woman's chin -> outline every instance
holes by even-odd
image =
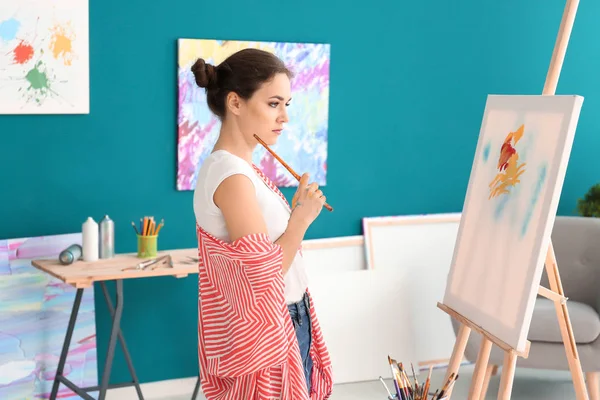
[[[259,135],[259,136],[263,142],[264,142],[268,145],[271,146],[276,144],[279,138],[280,134],[273,132],[269,133],[271,134]]]

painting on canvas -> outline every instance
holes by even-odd
[[[0,240],[0,322],[0,395],[0,399],[48,399],[51,391],[75,296],[76,289],[33,267],[31,261],[38,258],[57,257],[62,250],[75,243],[81,244],[81,233],[5,240]],[[97,370],[94,296],[93,287],[83,290],[82,299],[65,366],[65,375],[80,388],[98,385]],[[81,398],[64,385],[60,385],[57,399],[77,399]]]
[[[326,185],[328,120],[330,44],[256,42],[190,39],[179,39],[178,44],[178,155],[177,190],[194,190],[198,170],[211,151],[218,136],[220,128],[220,122],[210,111],[207,105],[205,89],[197,86],[190,68],[199,57],[204,58],[208,64],[218,65],[230,55],[245,48],[257,48],[271,52],[278,56],[295,75],[291,80],[292,90],[292,100],[287,110],[289,119],[277,144],[271,147],[289,165],[300,174],[308,171],[312,180],[322,186]],[[289,172],[269,153],[259,145],[253,155],[253,162],[279,187],[297,186],[297,182]]]
[[[489,96],[487,102],[472,169],[445,295],[444,303],[519,351],[524,351],[535,299],[539,285],[581,107],[583,100],[580,96]]]
[[[12,0],[0,2],[0,114],[89,114],[89,61],[88,0]]]

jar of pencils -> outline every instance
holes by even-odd
[[[157,256],[157,241],[158,235],[137,235],[137,258],[153,258]]]

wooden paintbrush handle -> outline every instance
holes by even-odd
[[[298,174],[284,161],[257,135],[255,133],[254,136],[263,147],[275,158],[293,175],[296,180],[300,181],[301,177],[299,174]],[[324,207],[329,211],[333,211],[333,209],[328,203],[324,203]]]

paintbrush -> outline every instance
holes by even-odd
[[[442,399],[445,394],[449,392],[458,378],[459,375],[457,374],[452,377],[453,376],[451,376],[446,384],[442,389],[439,395],[439,398]]]
[[[411,361],[411,368],[414,380],[414,389],[417,394],[419,393],[419,385],[418,380],[415,373],[414,367]]]
[[[433,365],[431,365],[429,371],[428,376],[425,382],[423,391],[424,393],[425,398],[427,398],[429,389],[430,388],[431,374],[432,376]]]
[[[293,175],[296,180],[300,181],[301,177],[299,174],[298,174],[284,161],[257,135],[255,133],[254,136],[263,147],[275,158]],[[324,203],[324,207],[330,211],[333,211],[333,209],[328,203]]]
[[[403,397],[400,390],[399,383],[397,379],[397,375],[391,358],[388,354],[388,360],[394,384],[397,394],[399,400],[404,398]]]
[[[435,399],[441,399],[443,395],[454,378],[456,373],[452,372],[449,377],[448,379],[442,388],[437,398]]]
[[[402,363],[398,363],[395,359],[394,361],[398,367],[399,372],[402,378],[405,383],[405,388],[404,388],[407,398],[411,397],[409,396],[414,396],[414,389],[411,384],[405,371]]]
[[[388,393],[389,395],[389,400],[394,399],[394,397],[389,389],[386,384],[383,378],[380,375],[379,379],[384,387]]]
[[[399,382],[400,383],[404,383],[404,376],[401,369],[400,365],[396,360],[392,358],[391,362],[395,371],[396,371],[396,375]],[[401,386],[401,390],[402,394],[406,397],[408,395],[407,390],[404,386]]]
[[[444,394],[450,393],[454,385],[458,378],[458,373],[455,378],[448,387],[445,393]]]

